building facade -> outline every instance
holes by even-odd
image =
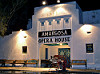
[[[67,2],[69,3],[58,4],[46,6],[36,7],[34,10],[34,14],[32,17],[32,27],[30,30],[24,31],[12,32],[14,33],[10,35],[3,38],[0,38],[0,58],[3,59],[39,59],[39,65],[41,65],[40,59],[50,59],[51,56],[58,55],[66,55],[68,56],[70,61],[73,60],[87,60],[87,67],[90,68],[99,68],[100,66],[100,60],[99,56],[100,48],[99,41],[100,43],[99,35],[100,37],[100,22],[99,18],[100,14],[100,10],[88,11],[83,12],[76,2]]]

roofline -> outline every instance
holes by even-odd
[[[77,2],[75,1],[71,1],[69,2],[62,3],[56,4],[48,5],[36,7],[35,6],[34,10],[40,8],[44,8],[45,7],[57,5],[62,4],[77,4]]]

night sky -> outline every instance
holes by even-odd
[[[70,2],[75,1],[76,1],[82,10],[83,11],[87,11],[100,9],[100,5],[99,7],[100,4],[99,0],[60,0],[61,2],[60,3]],[[42,1],[44,0],[28,0],[28,6],[29,4],[28,8],[29,10],[29,14],[28,14],[30,18],[33,14],[34,16],[34,7],[38,7],[42,6]],[[57,4],[57,0],[45,0],[48,4],[46,5],[50,5]]]
[[[62,3],[74,1],[76,1],[83,11],[87,11],[91,10],[100,9],[100,5],[99,7],[100,3],[99,0],[60,0],[61,2]],[[32,3],[34,3],[32,5],[34,6],[32,7],[42,6],[42,4],[41,4],[43,0],[28,0]],[[57,1],[56,3],[57,0],[46,0],[48,4],[48,5],[57,4]]]
[[[19,10],[21,12],[19,13],[18,14],[19,17],[14,21],[18,21],[16,22],[14,23],[16,24],[12,25],[9,26],[12,31],[20,30],[21,29],[26,30],[27,29],[27,25],[28,19],[33,18],[32,17],[33,14],[34,16],[34,7],[38,7],[42,6],[42,1],[44,0],[28,0],[27,5],[23,6],[28,9],[23,10],[25,9],[23,8]],[[83,11],[87,11],[100,9],[100,5],[99,7],[100,3],[99,0],[60,0],[61,2],[59,3],[63,3],[67,2],[65,3],[69,2],[76,1],[82,10]],[[47,6],[50,5],[57,4],[57,0],[46,0],[47,4]],[[24,13],[25,12],[28,14],[24,15],[20,13]],[[21,18],[23,19],[18,19]],[[27,19],[25,19],[26,17]],[[25,17],[22,17],[23,16]]]

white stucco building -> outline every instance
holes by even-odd
[[[65,55],[69,56],[69,60],[83,60],[83,59],[87,60],[87,67],[90,68],[99,68],[100,66],[100,38],[99,40],[100,32],[100,19],[99,21],[100,14],[100,10],[88,11],[83,12],[76,2],[69,2],[65,3],[59,4],[45,6],[37,7],[34,10],[34,14],[32,17],[32,28],[26,31],[22,31],[14,32],[13,33],[9,35],[4,37],[5,38],[0,37],[0,59],[40,59],[38,60],[45,59],[50,59],[50,56],[59,55],[67,54]],[[27,48],[27,51],[23,51],[24,47]],[[39,63],[40,65],[40,62]]]

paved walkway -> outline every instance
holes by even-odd
[[[40,68],[28,67],[0,67],[0,70],[9,70],[22,71],[32,71],[36,72],[49,71],[56,71],[56,68]]]
[[[4,71],[11,71],[9,70],[14,71],[12,70],[17,71],[27,71],[40,72],[45,72],[52,71],[56,71],[57,68],[41,68],[27,67],[0,67],[0,71],[6,70]],[[67,72],[91,72],[100,73],[100,70],[88,69],[65,69],[69,71]]]

